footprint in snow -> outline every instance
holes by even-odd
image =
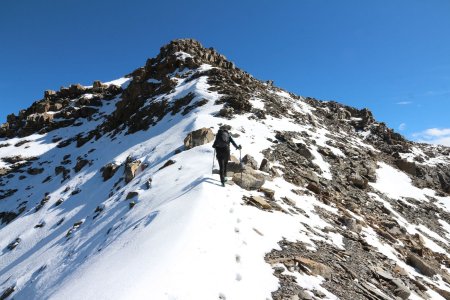
[[[235,233],[239,233],[240,231],[238,227],[234,227],[236,228],[234,229]]]
[[[232,213],[234,212],[234,209],[232,208],[230,208],[229,212]]]
[[[238,273],[236,275],[236,281],[241,281],[242,280],[242,276]]]
[[[239,254],[235,254],[237,255],[235,257],[236,263],[240,263],[241,262],[241,258]]]
[[[219,294],[219,299],[224,300],[226,299],[226,296],[222,293]]]

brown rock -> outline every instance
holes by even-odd
[[[311,191],[317,194],[320,194],[321,190],[320,185],[315,182],[310,182],[307,186],[306,188]]]
[[[104,181],[106,181],[113,177],[119,167],[119,165],[117,165],[114,163],[108,163],[103,169],[102,176]]]
[[[186,150],[188,150],[197,146],[203,145],[213,141],[213,140],[215,136],[211,129],[209,128],[203,128],[196,130],[188,134],[184,140],[184,145]]]
[[[128,183],[135,177],[136,172],[140,166],[141,165],[141,161],[139,160],[134,160],[130,157],[128,157],[126,161],[125,170],[125,182]]]
[[[407,160],[399,159],[395,161],[395,163],[399,169],[411,175],[416,176],[417,174],[416,166],[414,162],[408,162]]]
[[[270,209],[271,207],[271,206],[264,198],[259,196],[254,195],[250,197],[250,199],[251,201],[264,209]]]
[[[332,272],[333,272],[331,268],[323,264],[310,259],[298,256],[296,256],[295,259],[296,262],[305,267],[314,275],[319,275],[326,279],[331,279]]]

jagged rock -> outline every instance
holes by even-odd
[[[90,163],[90,161],[85,159],[78,159],[76,164],[74,168],[75,172],[79,172],[83,167]]]
[[[131,199],[139,195],[139,193],[134,191],[133,192],[129,192],[126,197],[126,201],[127,200]]]
[[[214,135],[213,131],[209,128],[203,128],[196,130],[188,134],[184,140],[184,145],[186,150],[190,149],[194,147],[206,144],[214,140],[215,135]]]
[[[141,161],[139,160],[133,160],[133,158],[132,157],[128,157],[126,161],[124,173],[125,173],[125,182],[128,183],[132,180],[134,179],[136,172],[139,168],[141,164]]]
[[[164,166],[162,166],[157,170],[161,170],[171,165],[175,164],[175,161],[173,160],[169,160],[167,161],[162,165]]]
[[[395,161],[396,164],[399,169],[411,175],[416,176],[417,174],[416,166],[414,162],[408,162],[407,160],[399,159]]]
[[[0,300],[4,300],[6,299],[15,291],[16,287],[15,285],[12,285],[10,286],[4,290],[0,296]]]
[[[321,189],[320,185],[315,182],[311,182],[305,187],[309,190],[317,194],[320,194],[321,193]]]
[[[297,148],[297,153],[298,153],[304,157],[308,160],[312,160],[314,157],[314,156],[304,143],[298,143],[295,145],[299,148]]]
[[[11,251],[12,250],[14,249],[20,244],[21,240],[20,238],[16,238],[15,240],[7,245],[7,249]]]
[[[258,164],[254,158],[251,155],[247,154],[243,157],[242,158],[242,162],[243,164],[251,167],[252,169],[257,170],[258,168]]]
[[[400,279],[396,278],[397,279],[392,279],[392,282],[395,284],[396,288],[394,291],[394,295],[401,298],[402,299],[408,299],[411,294],[411,292],[410,290]]]
[[[242,188],[248,190],[256,190],[258,189],[264,184],[265,180],[256,178],[254,175],[247,173],[237,173],[233,175],[232,179],[234,183],[235,183]]]
[[[418,270],[423,274],[427,276],[433,276],[437,274],[436,270],[433,268],[427,263],[416,255],[412,253],[408,255],[407,259],[407,263],[412,266]]]
[[[103,167],[102,176],[104,181],[106,181],[113,177],[117,170],[120,166],[114,163],[109,163]]]
[[[36,175],[41,174],[44,170],[44,168],[29,168],[27,171],[28,174],[32,175]]]
[[[353,173],[353,174],[349,176],[348,180],[357,187],[363,189],[365,189],[368,185],[368,180],[364,178],[358,174],[357,173]]]
[[[261,161],[261,163],[259,169],[261,171],[268,173],[270,172],[271,168],[270,162],[265,158]]]

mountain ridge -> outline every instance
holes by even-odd
[[[45,298],[118,298],[193,299],[317,299],[322,298],[393,299],[447,298],[449,293],[450,189],[450,150],[446,147],[413,143],[375,120],[369,110],[352,108],[336,102],[298,96],[254,78],[211,48],[205,48],[193,39],[181,39],[162,47],[159,54],[125,77],[108,83],[94,82],[92,86],[71,85],[58,91],[45,91],[44,97],[16,115],[10,115],[0,130],[0,187],[1,287],[2,299],[13,295],[16,299]],[[224,123],[232,125],[235,138],[244,146],[244,169],[239,171],[237,159],[229,165],[232,185],[220,190],[210,172],[212,149],[209,143],[214,130]],[[200,129],[200,143],[194,147],[183,143],[189,134],[195,135]],[[123,269],[130,280],[121,276]]]

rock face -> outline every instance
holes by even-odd
[[[184,140],[184,146],[186,150],[202,145],[206,144],[214,140],[215,136],[213,132],[210,128],[203,128],[196,130],[188,134]]]
[[[125,171],[124,169],[125,175],[125,182],[128,183],[132,180],[134,179],[136,172],[139,168],[141,165],[141,161],[139,160],[135,160],[131,157],[128,157],[125,164]]]

